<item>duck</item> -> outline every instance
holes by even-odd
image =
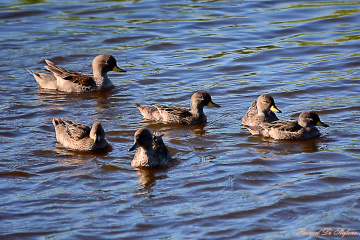
[[[57,141],[62,144],[66,148],[71,150],[84,151],[91,151],[105,148],[109,145],[105,137],[105,132],[100,122],[98,121],[94,122],[91,128],[89,126],[60,118],[53,118],[52,122],[55,128],[56,136]]]
[[[51,73],[40,73],[29,70],[28,69],[29,73],[33,75],[35,79],[38,83],[41,88],[57,90],[67,92],[89,92],[101,90],[105,90],[115,87],[109,78],[108,79],[107,73],[110,71],[122,72],[126,72],[126,71],[118,67],[116,60],[112,55],[108,54],[101,54],[94,58],[92,64],[93,74],[89,74],[78,72],[74,72],[54,64],[51,60],[45,60],[47,65],[45,70]]]
[[[253,135],[258,135],[260,134],[259,129],[259,125],[262,123],[267,123],[279,120],[275,113],[283,113],[280,109],[276,107],[275,102],[272,96],[268,94],[263,94],[258,97],[258,99],[253,101],[253,102],[244,116],[243,115],[242,121],[242,125],[246,127],[250,132]]]
[[[172,158],[170,153],[162,139],[162,135],[156,135],[151,133],[149,129],[145,128],[141,128],[135,132],[134,137],[134,145],[127,150],[130,151],[137,150],[132,161],[131,166],[135,168],[146,167],[154,168],[155,167],[164,167],[170,165]]]
[[[191,109],[185,108],[185,107],[166,105],[159,104],[155,104],[152,106],[146,106],[135,103],[133,105],[138,108],[141,113],[145,119],[165,122],[178,124],[191,125],[200,123],[207,122],[207,118],[203,110],[205,106],[220,108],[221,106],[213,102],[211,97],[209,93],[202,91],[196,91],[192,96],[190,101]]]
[[[315,126],[329,127],[329,125],[321,121],[319,116],[317,113],[308,111],[300,114],[297,121],[295,120],[282,120],[275,121],[268,123],[264,123],[260,124],[261,130],[261,134],[265,137],[270,137],[274,139],[280,140],[284,139],[303,140],[310,139],[321,135],[320,130]]]

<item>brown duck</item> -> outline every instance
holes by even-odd
[[[201,123],[206,122],[207,118],[203,110],[205,106],[215,107],[219,108],[220,106],[212,101],[210,94],[202,91],[198,91],[193,94],[190,101],[191,109],[185,108],[185,107],[155,104],[152,106],[146,106],[140,105],[135,103],[134,105],[138,108],[145,119],[160,121],[171,123],[184,124],[189,125]]]
[[[281,109],[280,111],[275,105],[275,101],[274,100],[270,95],[266,94],[263,94],[259,96],[257,100],[253,101],[252,105],[249,108],[247,112],[242,119],[242,125],[243,125],[248,128],[248,130],[252,133],[250,134],[256,135],[260,134],[259,130],[259,126],[261,123],[272,122],[278,120],[279,120],[274,112],[281,113]]]
[[[52,73],[39,73],[28,70],[34,77],[40,86],[42,88],[58,90],[68,92],[88,92],[100,90],[105,90],[114,87],[113,83],[111,81],[106,74],[110,71],[125,72],[125,70],[118,68],[116,60],[112,55],[107,54],[103,54],[94,58],[92,63],[93,75],[84,73],[71,71],[62,67],[56,65],[52,62],[48,60],[45,60],[48,65],[49,66],[45,66],[46,70]]]
[[[134,167],[155,167],[168,166],[171,162],[172,158],[170,153],[164,143],[162,139],[162,135],[160,136],[153,135],[149,130],[145,128],[141,128],[135,132],[134,139],[134,145],[127,151],[132,151],[138,148],[132,161],[131,165]]]
[[[105,131],[101,125],[98,121],[93,124],[92,128],[86,125],[82,124],[59,118],[54,118],[52,121],[55,128],[56,136],[58,142],[62,144],[65,148],[73,150],[84,151],[89,151],[106,148],[109,145],[105,138]]]
[[[318,136],[321,134],[316,126],[330,127],[329,125],[324,123],[320,121],[320,117],[314,112],[304,112],[299,115],[298,121],[294,120],[274,121],[270,123],[264,123],[260,124],[261,129],[260,131],[262,136],[269,137],[276,139],[296,139],[301,140],[313,138]]]

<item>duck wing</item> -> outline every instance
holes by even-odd
[[[29,74],[30,72],[36,80],[42,89],[43,88],[52,89],[56,89],[57,87],[56,77],[53,74],[49,73],[40,73],[29,70],[28,69]],[[48,71],[47,69],[44,70]]]
[[[255,119],[257,115],[258,110],[257,109],[257,102],[258,101],[254,100],[246,113],[243,117],[242,120],[242,125],[246,126],[250,126],[255,125]]]
[[[295,132],[301,129],[302,128],[298,123],[296,120],[277,120],[279,121],[275,121],[268,123],[264,123],[260,125],[264,128],[265,128],[269,129],[274,128],[279,131],[290,132]]]
[[[86,88],[96,88],[96,84],[94,80],[92,75],[79,72],[75,72],[59,66],[48,60],[45,60],[48,65],[49,66],[45,66],[45,68],[52,72],[57,78],[59,77],[62,79],[67,80],[75,84],[81,85],[82,86]]]
[[[83,124],[77,123],[68,120],[64,120],[62,121],[65,126],[67,135],[71,138],[77,141],[85,138],[89,136],[91,129],[89,126]]]
[[[191,117],[192,115],[191,110],[187,108],[178,106],[165,105],[157,104],[152,105],[156,108],[157,108],[161,115],[166,115],[169,117],[184,118]]]

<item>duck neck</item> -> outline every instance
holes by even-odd
[[[93,72],[94,78],[99,89],[100,88],[108,88],[114,86],[108,77],[107,72],[105,72],[97,70],[94,69]]]
[[[270,111],[262,111],[261,108],[260,110],[258,106],[258,113],[257,111],[258,116],[264,116]]]
[[[102,72],[100,68],[96,68],[92,67],[93,71],[93,74],[95,78],[107,77],[107,73]]]
[[[142,152],[149,153],[153,151],[153,141],[149,141],[147,142],[143,142],[145,143],[141,144],[141,147],[140,148],[144,151]]]
[[[317,127],[311,124],[305,122],[299,121],[298,124],[302,127],[309,130],[312,129],[317,129]]]
[[[200,117],[205,116],[203,109],[205,107],[201,104],[193,104],[192,102],[191,107],[192,110],[191,111],[193,115],[198,116]]]
[[[267,112],[268,111],[264,111],[261,107],[259,103],[259,101],[257,101],[257,106],[256,104],[257,110],[257,115],[260,116],[265,116]]]

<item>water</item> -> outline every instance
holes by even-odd
[[[318,239],[341,238],[339,228],[359,233],[342,239],[357,239],[360,234],[359,222],[360,210],[359,80],[360,1],[166,1],[5,1],[0,2],[0,82],[0,123],[0,239],[292,239]],[[295,118],[304,110],[315,110],[330,128],[321,129],[322,137],[306,141],[277,141],[251,135],[240,123],[248,107],[261,93],[270,93],[283,113],[277,115],[282,119]],[[102,93],[70,94],[40,89],[34,79],[26,70],[42,71],[45,58],[72,70],[90,72],[92,59],[103,52],[114,55],[120,67],[128,70],[127,74],[113,73],[109,75],[117,89]],[[197,90],[207,90],[222,108],[207,108],[208,124],[192,126],[178,126],[144,121],[132,102],[144,104],[161,103],[188,106],[191,94]],[[57,143],[51,120],[55,117],[62,117],[89,124],[96,120],[101,120],[112,148],[109,152],[83,154],[66,150]],[[126,150],[132,145],[134,132],[142,126],[165,134],[164,140],[175,159],[175,165],[167,169],[135,170],[130,165],[134,153]],[[308,236],[301,233],[303,227],[305,232],[321,231],[332,236]]]

